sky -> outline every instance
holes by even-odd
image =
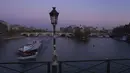
[[[76,25],[80,25],[92,26],[96,27],[96,26],[100,27],[111,28],[117,26],[126,24],[130,22],[130,0],[0,0],[0,20],[3,20],[9,23],[10,24],[18,24],[30,26],[34,26],[40,28],[51,28],[52,26],[50,22],[50,18],[49,13],[52,9],[52,7],[56,7],[56,10],[60,13],[57,26],[59,27],[63,26]]]

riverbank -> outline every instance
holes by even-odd
[[[24,38],[24,36],[13,36],[11,37],[7,37],[3,39],[5,40],[10,40],[17,39]]]
[[[122,41],[123,42],[130,43],[130,36],[123,36],[121,37],[111,37],[115,40]]]

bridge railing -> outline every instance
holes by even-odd
[[[130,73],[130,59],[108,59],[104,60],[86,60],[70,61],[59,61],[58,64],[59,62],[58,66],[58,70],[59,72],[57,73]],[[51,73],[51,62],[2,62],[4,63],[0,63],[0,73]],[[17,66],[14,66],[15,65]]]
[[[50,66],[51,62],[3,62],[1,63],[0,64],[0,73],[41,73],[43,71],[45,73],[50,73],[51,69],[50,71],[51,64]]]

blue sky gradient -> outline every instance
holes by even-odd
[[[59,22],[58,26],[72,25],[76,24],[77,25],[82,24],[88,26],[93,26],[106,27],[106,28],[110,27],[110,28],[118,25],[125,24],[129,23],[130,21],[130,0],[0,0],[0,20],[4,20],[10,23],[11,24],[20,24],[24,25],[33,26],[41,28],[49,28],[51,27],[50,22],[49,14],[48,14],[51,10],[53,6],[57,7],[57,11],[60,13],[59,18]]]

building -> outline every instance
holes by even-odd
[[[64,27],[60,27],[60,31],[63,32],[64,32],[65,28]]]
[[[18,30],[22,27],[19,25],[10,25],[10,29],[14,30]]]

